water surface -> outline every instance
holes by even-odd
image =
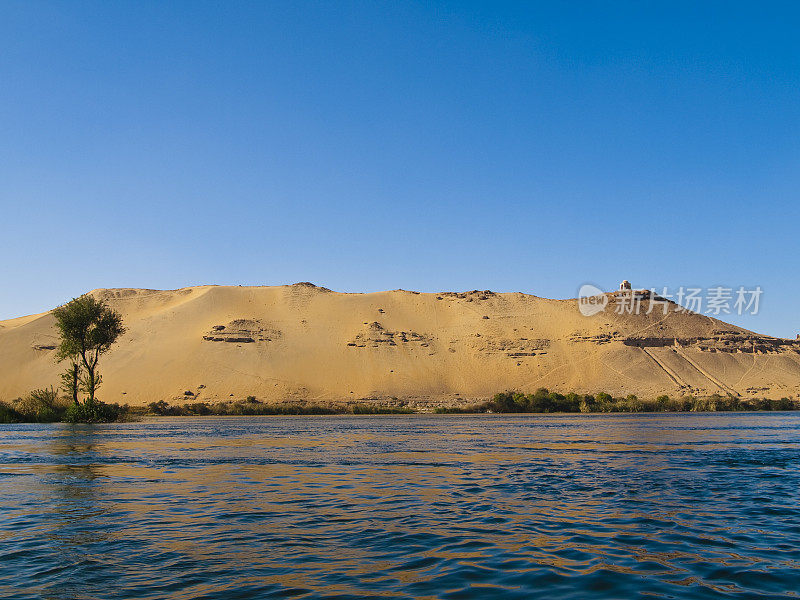
[[[0,597],[61,599],[262,598],[797,598],[800,581],[800,415],[791,413],[723,414],[597,415],[163,418],[139,423],[92,426],[0,425]]]

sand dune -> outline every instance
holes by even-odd
[[[176,290],[111,289],[91,291],[122,313],[128,331],[100,364],[105,379],[99,395],[104,401],[140,404],[163,399],[171,402],[224,399],[252,395],[267,402],[294,399],[333,401],[397,398],[419,404],[459,404],[509,389],[532,391],[540,386],[565,391],[640,395],[734,393],[746,397],[797,397],[800,393],[800,342],[760,335],[706,316],[679,311],[672,304],[665,316],[659,308],[651,314],[619,315],[611,309],[588,318],[580,314],[576,300],[550,300],[520,293],[475,292],[428,294],[400,290],[366,294],[342,294],[306,283],[273,287],[200,286]],[[11,399],[33,388],[57,383],[61,367],[53,361],[57,340],[52,314],[47,313],[0,322],[0,399]]]

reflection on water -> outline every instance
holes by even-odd
[[[294,417],[164,419],[141,423],[96,426],[14,425],[0,428],[0,596],[7,598],[267,598],[271,597],[572,598],[796,598],[800,589],[800,415],[782,414],[658,415]]]

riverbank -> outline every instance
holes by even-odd
[[[390,401],[310,402],[306,401],[264,402],[252,396],[243,399],[218,402],[191,401],[180,404],[171,404],[163,400],[143,406],[134,406],[96,402],[89,411],[81,405],[75,405],[51,389],[33,391],[25,397],[9,402],[0,402],[0,423],[43,422],[96,422],[129,421],[148,416],[232,416],[307,415],[369,415],[431,413],[436,414],[537,413],[643,413],[789,411],[800,410],[800,402],[786,398],[778,399],[756,398],[744,399],[731,395],[722,396],[718,394],[702,397],[687,395],[674,398],[665,395],[650,399],[641,399],[634,395],[621,398],[602,392],[595,395],[570,393],[564,394],[541,388],[534,393],[506,392],[495,394],[491,399],[454,406],[427,406],[395,400]]]

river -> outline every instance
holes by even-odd
[[[800,415],[796,413],[721,413],[717,414],[537,415],[445,415],[162,418],[110,425],[1,425],[0,435],[0,595],[4,598],[88,599],[381,598],[797,598],[800,587]]]

